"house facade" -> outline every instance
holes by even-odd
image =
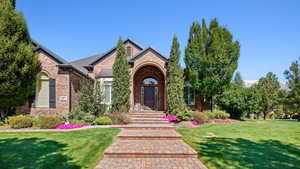
[[[41,71],[38,76],[35,94],[29,100],[27,105],[17,108],[17,111],[29,112],[33,115],[47,115],[54,114],[67,115],[75,106],[79,100],[79,88],[85,80],[100,81],[103,86],[104,94],[104,102],[109,105],[112,99],[111,97],[112,83],[113,78],[112,73],[112,69],[116,56],[116,47],[109,50],[104,53],[88,57],[71,62],[65,60],[37,42],[33,41],[35,49],[38,53],[41,64]],[[167,73],[166,66],[168,62],[168,58],[152,47],[145,48],[128,38],[124,43],[130,67],[131,76],[130,85],[131,94],[130,96],[131,110],[153,110],[166,111],[167,107],[166,86]],[[191,106],[195,105],[195,94],[188,85],[185,89],[185,97],[187,104]]]

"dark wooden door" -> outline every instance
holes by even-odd
[[[155,107],[155,87],[153,86],[144,86],[144,105],[152,109],[156,108]]]

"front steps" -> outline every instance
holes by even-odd
[[[103,160],[97,165],[95,169],[168,169],[182,168],[195,169],[207,169],[197,158],[197,152],[185,143],[182,141],[182,136],[176,132],[174,126],[162,117],[166,115],[162,112],[144,111],[142,112],[132,112],[128,114],[131,119],[131,123],[127,125],[121,126],[122,130],[118,135],[118,140],[114,143],[105,151]]]
[[[187,145],[181,140],[143,140],[145,139],[139,140],[135,140],[119,139],[119,140],[115,142],[112,146],[105,151],[104,158],[106,157],[121,158],[132,158],[130,157],[139,158],[195,158],[197,157],[197,153],[191,148]]]
[[[159,132],[156,130],[142,130],[138,129],[140,130],[123,130],[118,134],[118,138],[122,140],[122,139],[129,140],[181,140],[182,138],[183,137],[174,130],[159,130]]]

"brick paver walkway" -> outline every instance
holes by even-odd
[[[132,118],[132,123],[124,127],[118,136],[118,140],[109,147],[105,152],[104,157],[94,169],[207,169],[197,158],[197,152],[183,142],[181,135],[176,132],[174,127],[165,120],[160,117],[164,115],[162,112],[140,112],[138,113],[130,113],[130,117]]]

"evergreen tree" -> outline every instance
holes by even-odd
[[[298,121],[300,121],[300,56],[299,59],[292,63],[288,71],[287,69],[284,73],[288,82],[288,86],[290,90],[287,95],[287,100],[286,100],[289,107],[293,112],[298,113]]]
[[[183,93],[184,87],[184,82],[183,71],[180,66],[179,63],[180,56],[179,43],[176,36],[173,37],[173,38],[168,65],[167,68],[167,76],[168,74],[167,83],[167,94],[168,110],[170,113],[174,113],[176,114],[185,112],[185,105]]]
[[[202,100],[210,100],[212,106],[214,96],[223,92],[228,86],[232,78],[233,74],[237,67],[240,49],[239,42],[233,40],[231,33],[224,27],[220,27],[216,19],[213,19],[210,23],[209,29],[205,23],[204,18],[201,25],[195,21],[191,27],[187,47],[185,51],[185,58],[187,78]]]
[[[126,113],[129,111],[130,105],[130,77],[129,64],[128,64],[126,52],[123,43],[124,42],[120,39],[119,39],[116,50],[116,57],[115,61],[113,65],[113,72],[112,93],[112,100],[111,111],[114,112],[121,112]]]
[[[243,86],[245,85],[241,75],[240,72],[236,72],[233,82],[234,83],[238,85]]]
[[[33,46],[27,29],[27,26],[22,13],[15,11],[13,6],[14,1],[8,0],[2,0],[0,4],[0,103],[1,117],[3,118],[7,111],[11,110],[13,107],[21,105],[25,103],[29,96],[33,95],[35,87],[37,73],[39,72],[40,64],[37,56],[33,50]]]
[[[280,93],[280,84],[276,75],[271,72],[270,72],[264,77],[260,78],[257,85],[256,86],[261,96],[260,110],[264,113],[264,119],[266,119],[267,114],[271,112],[276,110],[279,103],[279,97],[278,97]]]

